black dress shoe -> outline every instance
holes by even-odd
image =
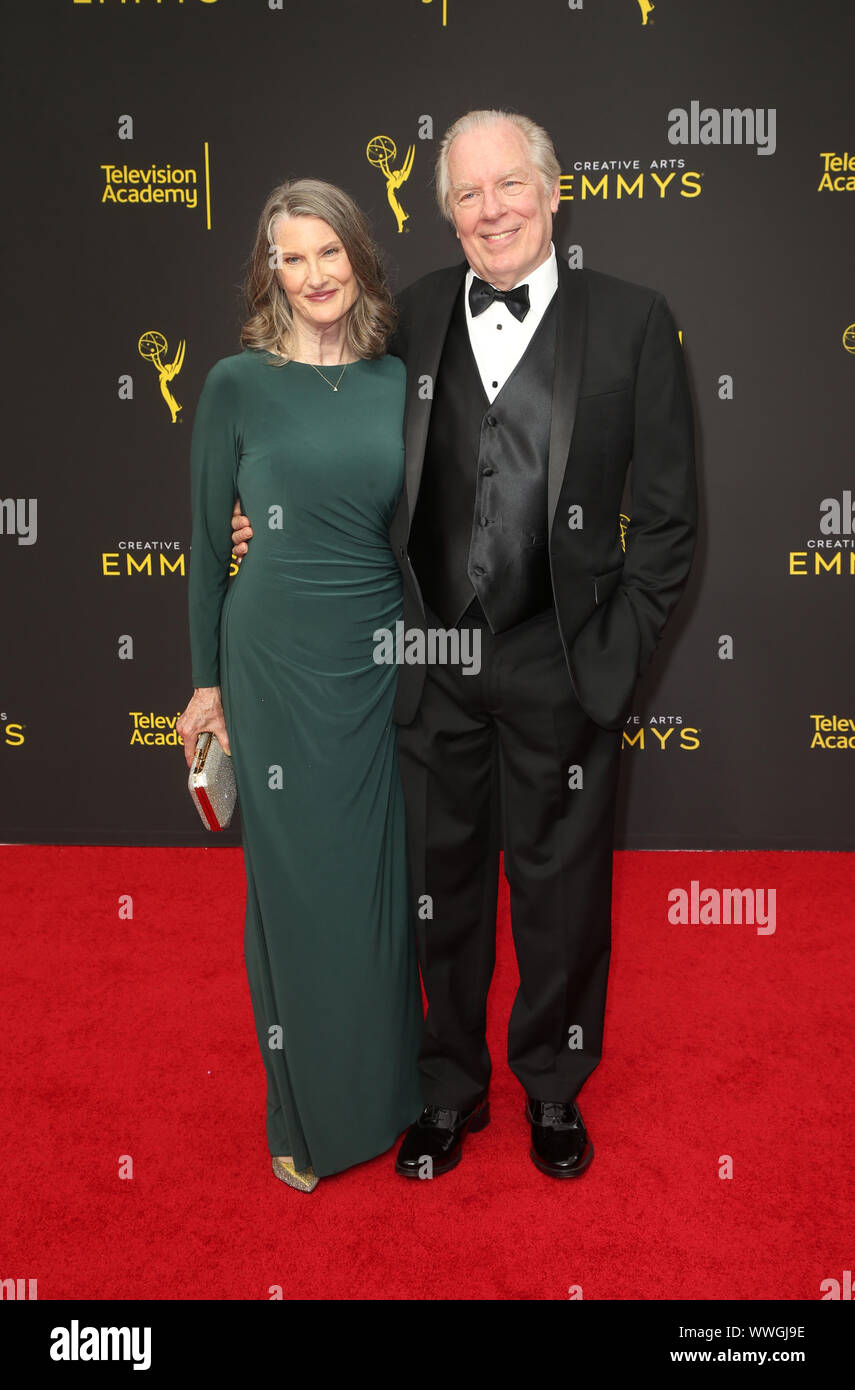
[[[418,1120],[409,1128],[398,1153],[395,1166],[396,1172],[407,1177],[434,1177],[447,1172],[458,1164],[461,1157],[463,1140],[467,1133],[481,1131],[490,1121],[489,1101],[484,1097],[474,1108],[467,1112],[433,1105],[426,1106]]]
[[[569,1104],[536,1100],[528,1096],[525,1114],[531,1122],[531,1143],[530,1156],[539,1170],[553,1177],[577,1177],[586,1170],[594,1156],[593,1146],[588,1136],[580,1112],[574,1102]]]

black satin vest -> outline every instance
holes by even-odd
[[[491,405],[486,396],[470,343],[462,290],[449,326],[436,381],[419,495],[410,535],[409,554],[424,599],[447,627],[455,626],[477,595],[492,632],[501,633],[553,605],[548,553],[547,479],[555,344],[557,295],[549,304],[525,352]]]

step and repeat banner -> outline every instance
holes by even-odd
[[[633,848],[855,848],[848,789],[855,762],[855,471],[852,436],[855,395],[855,133],[848,99],[855,12],[847,0],[716,0],[323,0],[18,0],[5,8],[7,157],[4,270],[7,410],[0,490],[0,575],[4,607],[0,688],[0,839],[10,842],[237,844],[239,828],[211,837],[191,804],[175,721],[192,694],[186,609],[190,534],[189,451],[195,405],[210,365],[240,349],[241,286],[259,212],[271,187],[288,177],[317,176],[346,187],[370,216],[396,288],[461,257],[452,229],[439,216],[431,189],[435,153],[445,128],[468,108],[503,105],[531,115],[552,133],[563,169],[555,248],[571,267],[589,266],[663,291],[680,328],[696,407],[702,526],[692,581],[638,694],[624,734],[618,845]]]

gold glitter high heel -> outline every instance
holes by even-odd
[[[279,1157],[272,1155],[272,1166],[274,1174],[281,1180],[290,1186],[302,1192],[312,1192],[319,1182],[311,1166],[302,1171],[296,1170],[292,1160]]]

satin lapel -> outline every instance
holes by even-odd
[[[550,535],[569,453],[575,421],[577,404],[583,369],[587,321],[587,297],[583,272],[569,270],[559,257],[558,266],[558,314],[548,466],[548,523]]]
[[[429,300],[420,310],[411,328],[407,358],[407,380],[405,434],[405,471],[409,519],[413,517],[420,484],[432,404],[432,398],[441,356],[454,304],[468,267],[465,263],[458,267],[450,268],[447,277],[438,285],[432,286]],[[432,384],[430,399],[423,399],[420,394],[422,378],[429,377]]]

